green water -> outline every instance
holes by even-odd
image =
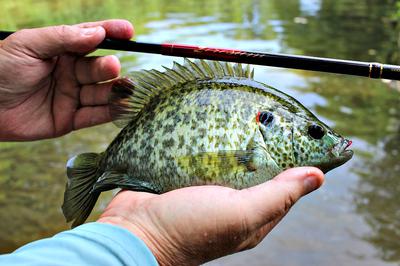
[[[255,66],[255,78],[294,96],[336,130],[354,140],[355,156],[349,163],[327,174],[326,182],[322,188],[299,202],[281,224],[255,249],[214,261],[209,265],[399,265],[400,259],[400,85],[365,78]],[[22,0],[18,1],[0,1],[0,29],[15,30],[20,28],[59,24],[68,24],[108,18],[126,18],[135,24],[137,40],[152,42],[174,42],[270,52],[279,52],[382,62],[400,64],[400,5],[388,0],[316,0],[224,1],[220,0],[197,1],[191,0],[109,1],[37,1]],[[101,152],[119,131],[109,124],[83,130],[55,140],[24,143],[0,143],[0,252],[8,252],[27,242],[53,234],[67,228],[60,209],[66,179],[64,171],[66,159],[78,153],[88,151]],[[118,52],[117,56],[122,60],[124,73],[143,68],[159,68],[163,65],[171,66],[172,61],[181,59],[161,56]],[[111,196],[109,193],[101,198],[91,219],[96,218]],[[100,51],[104,55],[110,51]]]

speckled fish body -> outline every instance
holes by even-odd
[[[262,183],[290,167],[308,165],[319,167],[325,172],[344,163],[352,157],[352,151],[345,149],[352,143],[333,131],[319,120],[296,100],[277,90],[254,80],[252,70],[243,66],[201,61],[194,63],[188,60],[185,65],[175,64],[173,69],[168,69],[163,73],[156,71],[145,71],[134,74],[132,78],[123,78],[114,84],[114,96],[111,100],[112,114],[116,119],[116,124],[124,127],[105,152],[98,155],[85,154],[72,158],[68,164],[70,182],[79,176],[76,169],[92,169],[93,182],[89,193],[95,194],[114,187],[159,193],[186,186],[211,184],[228,186],[239,189]],[[78,214],[70,214],[64,210],[67,218],[76,219],[75,224],[82,220]]]
[[[270,178],[277,173],[277,168],[257,176],[257,171],[248,171],[245,165],[237,161],[249,155],[252,141],[261,137],[256,120],[257,111],[269,108],[274,108],[274,101],[270,94],[255,88],[256,84],[252,81],[230,78],[226,79],[203,81],[195,81],[184,84],[181,88],[163,94],[150,104],[139,118],[130,122],[121,132],[107,150],[102,164],[107,168],[113,169],[125,164],[128,175],[151,183],[157,191],[163,192],[173,189],[190,185],[217,184],[240,188],[257,184]],[[289,149],[282,149],[281,158],[289,157]],[[289,166],[290,162],[286,160]]]

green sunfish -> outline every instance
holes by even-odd
[[[111,114],[116,124],[124,128],[103,153],[84,153],[71,158],[67,164],[68,179],[62,208],[67,221],[73,221],[73,227],[83,223],[87,218],[102,191],[118,188],[155,193],[161,193],[188,186],[199,185],[220,185],[240,189],[259,184],[272,178],[284,170],[296,166],[315,166],[326,172],[347,162],[354,153],[347,149],[351,142],[333,131],[296,100],[288,95],[253,79],[253,72],[249,66],[201,60],[193,62],[186,59],[183,65],[175,63],[172,69],[166,68],[164,73],[156,70],[133,72],[130,77],[118,79],[114,84],[110,100]]]

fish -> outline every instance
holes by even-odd
[[[137,71],[114,82],[110,98],[110,112],[115,124],[123,128],[103,153],[83,153],[69,159],[66,166],[68,179],[62,209],[67,222],[73,221],[72,227],[82,224],[90,214],[101,192],[116,188],[160,194],[183,187],[201,185],[219,185],[239,189],[250,187],[267,181],[288,168],[299,166],[316,166],[325,173],[343,164],[352,158],[354,152],[348,148],[352,142],[338,134],[316,117],[313,113],[292,97],[270,86],[254,80],[254,72],[249,65],[236,64],[202,60],[194,61],[186,59],[182,65],[175,61],[172,68],[164,67],[165,71],[151,70]]]

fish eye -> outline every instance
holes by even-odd
[[[273,114],[270,112],[259,112],[257,116],[257,121],[261,123],[265,126],[266,126],[272,122],[274,118]]]
[[[312,138],[317,139],[321,139],[325,134],[325,130],[320,126],[315,124],[308,126],[308,133]]]

